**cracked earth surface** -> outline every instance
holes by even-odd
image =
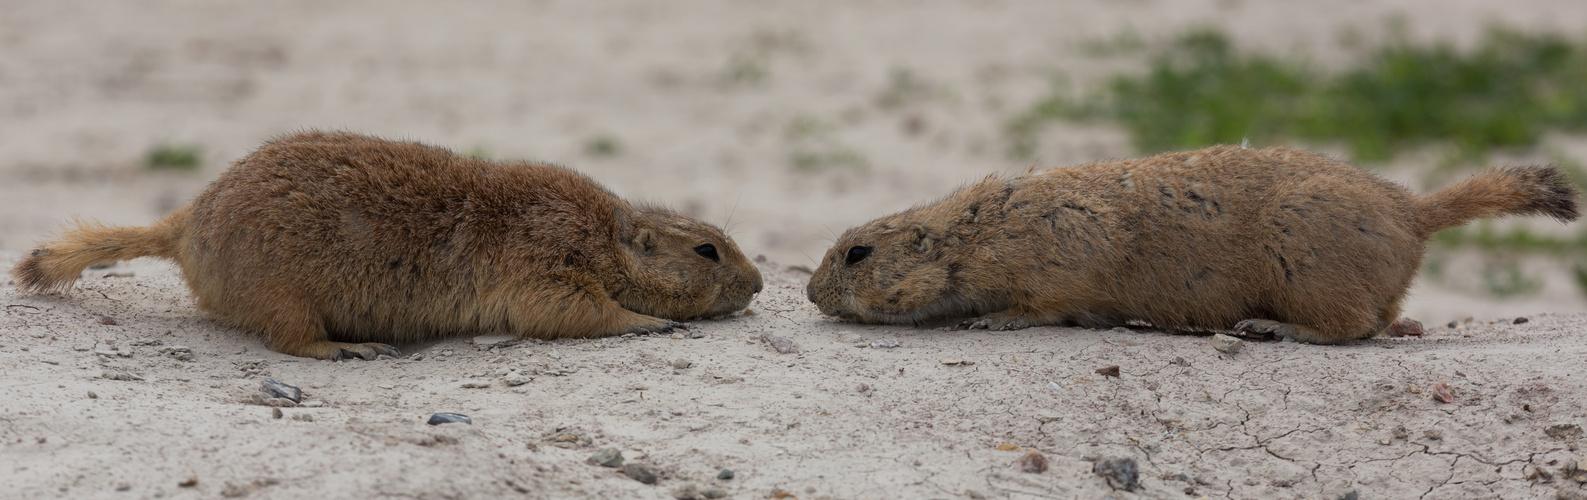
[[[1484,322],[1430,328],[1425,338],[1380,338],[1340,347],[1251,341],[1235,356],[1214,351],[1207,338],[1155,332],[1045,328],[998,332],[851,325],[824,319],[803,299],[804,274],[762,262],[768,285],[747,315],[692,324],[704,338],[640,337],[487,345],[468,338],[403,347],[408,358],[367,362],[316,362],[269,352],[256,340],[216,326],[196,311],[172,268],[142,260],[90,273],[69,297],[0,295],[0,483],[11,498],[365,495],[435,498],[492,496],[668,498],[681,485],[724,489],[735,498],[762,498],[781,490],[805,498],[1333,498],[1354,490],[1360,498],[1541,498],[1582,488],[1563,474],[1584,457],[1580,425],[1587,424],[1587,390],[1580,372],[1587,355],[1587,315],[1536,315],[1523,325]],[[249,398],[265,376],[298,386],[324,406],[285,408],[282,419]],[[663,480],[651,487],[584,460],[606,446],[658,471]],[[1132,458],[1140,467],[1140,489],[1116,492],[1091,471],[1094,461]],[[1045,473],[1023,473],[1015,461],[1033,449],[1051,462]],[[426,426],[425,418],[438,410],[468,414],[475,423]],[[799,352],[781,355],[759,338],[764,332],[791,339]],[[1447,380],[1455,402],[1436,401],[1431,387]],[[533,380],[510,387],[503,376],[515,369]],[[174,345],[191,349],[189,361],[160,352]],[[1117,379],[1094,372],[1110,364],[1121,367]],[[722,467],[738,472],[733,480],[714,479]],[[889,339],[900,348],[870,348]],[[111,380],[121,372],[143,380]]]

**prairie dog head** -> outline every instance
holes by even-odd
[[[680,321],[721,316],[744,309],[762,288],[762,279],[758,270],[741,252],[734,242],[715,226],[659,208],[640,206],[630,229],[621,236],[633,260],[633,268],[627,271],[633,286],[614,297],[624,308],[641,313]]]
[[[979,242],[984,227],[998,224],[1009,190],[1000,180],[990,176],[987,181],[964,189],[939,202],[877,219],[846,231],[826,253],[807,286],[808,297],[824,314],[863,323],[920,323],[938,319],[976,315],[1006,308],[1006,296],[976,281],[997,260],[993,249]]]

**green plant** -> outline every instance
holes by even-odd
[[[1105,86],[1078,100],[1061,87],[1007,123],[1014,156],[1033,152],[1035,134],[1045,123],[1062,119],[1102,119],[1116,121],[1129,130],[1136,148],[1146,153],[1252,140],[1259,143],[1280,137],[1346,144],[1358,160],[1383,160],[1404,149],[1433,141],[1454,144],[1463,159],[1479,158],[1494,148],[1534,146],[1545,129],[1587,130],[1587,45],[1557,36],[1493,28],[1473,49],[1460,51],[1447,44],[1418,45],[1400,38],[1363,50],[1352,64],[1337,72],[1320,72],[1301,58],[1238,52],[1222,32],[1208,29],[1192,31],[1153,51],[1145,73],[1114,76]]]
[[[609,157],[619,155],[622,151],[622,146],[619,140],[614,136],[602,134],[591,138],[586,141],[584,146],[584,150],[587,155],[594,157]]]
[[[195,170],[201,166],[201,148],[191,145],[163,144],[150,149],[145,155],[144,160],[145,167],[154,170],[167,170],[188,171]]]
[[[861,153],[850,148],[838,145],[828,145],[827,147],[816,149],[805,148],[797,150],[790,154],[789,158],[791,166],[797,170],[806,171],[824,171],[839,168],[861,171],[869,169],[869,160]]]
[[[1522,271],[1518,262],[1512,257],[1499,256],[1483,267],[1481,274],[1481,281],[1486,292],[1498,297],[1509,297],[1533,294],[1542,288],[1541,280]]]

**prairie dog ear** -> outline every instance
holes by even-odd
[[[911,247],[918,253],[924,253],[929,252],[932,248],[934,243],[933,239],[923,226],[917,225],[911,228],[912,235],[911,240]]]
[[[654,233],[648,228],[641,228],[629,243],[631,250],[646,256],[654,254],[656,246]]]

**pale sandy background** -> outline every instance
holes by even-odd
[[[742,2],[63,1],[0,2],[0,263],[6,266],[65,217],[79,215],[121,224],[146,224],[193,196],[228,163],[268,137],[305,128],[345,129],[575,167],[629,198],[664,203],[729,228],[746,253],[765,255],[768,286],[748,317],[696,324],[704,339],[622,339],[485,347],[464,339],[405,349],[424,359],[339,364],[287,358],[204,319],[168,266],[140,261],[93,273],[67,298],[0,295],[0,498],[209,498],[217,495],[448,498],[509,496],[670,498],[679,486],[721,487],[735,498],[764,498],[778,488],[804,498],[1252,498],[1330,498],[1354,490],[1362,498],[1537,498],[1583,491],[1560,470],[1583,457],[1579,427],[1584,421],[1587,303],[1558,262],[1529,258],[1526,269],[1549,279],[1540,294],[1500,300],[1459,281],[1417,285],[1406,311],[1433,326],[1472,315],[1478,321],[1459,330],[1432,327],[1429,339],[1381,339],[1341,348],[1259,343],[1232,357],[1209,349],[1205,338],[1050,328],[975,334],[833,324],[803,301],[803,274],[784,270],[824,251],[831,232],[945,194],[966,181],[1030,166],[1003,155],[1002,123],[1047,93],[1055,77],[1084,87],[1115,72],[1141,69],[1138,60],[1089,58],[1081,45],[1129,31],[1153,41],[1196,26],[1222,26],[1245,50],[1302,51],[1329,65],[1348,59],[1336,41],[1344,30],[1381,31],[1384,18],[1404,16],[1414,39],[1473,43],[1490,23],[1576,35],[1587,34],[1587,5],[1566,1],[1118,1],[1026,2],[988,1]],[[1122,130],[1070,123],[1045,129],[1037,165],[1058,165],[1132,155]],[[246,399],[264,374],[302,386],[321,407],[288,409],[282,421]],[[205,165],[195,173],[146,172],[141,155],[162,142],[201,146]],[[659,486],[645,486],[582,460],[607,445],[668,474]],[[1093,460],[1131,456],[1141,465],[1144,490],[1117,493],[1089,472]],[[1377,169],[1416,187],[1432,156],[1413,153]],[[1003,443],[1046,453],[1053,469],[1041,475],[1020,472]],[[429,428],[421,420],[437,410],[472,414],[474,426]],[[753,339],[766,332],[792,338],[804,352],[781,356]],[[1587,140],[1555,135],[1545,147],[1587,159]],[[1456,404],[1434,403],[1427,388],[1442,379],[1455,388]],[[617,155],[591,156],[586,147],[599,137],[616,140]],[[515,368],[542,376],[509,388],[500,374]],[[159,352],[174,345],[191,348],[195,359],[181,362]],[[853,348],[878,339],[899,339],[899,350]],[[740,471],[731,482],[712,479],[722,466]],[[143,381],[104,380],[119,371],[136,373]],[[1450,266],[1476,266],[1476,258],[1456,254]],[[1546,221],[1528,223],[1547,231],[1575,231]],[[814,168],[799,168],[796,158],[826,158]],[[459,388],[469,380],[494,381],[488,389]],[[974,361],[974,366],[942,366],[943,357]],[[1092,372],[1120,364],[1119,380]],[[555,435],[583,436],[561,449]],[[1487,324],[1526,316],[1525,325]]]

